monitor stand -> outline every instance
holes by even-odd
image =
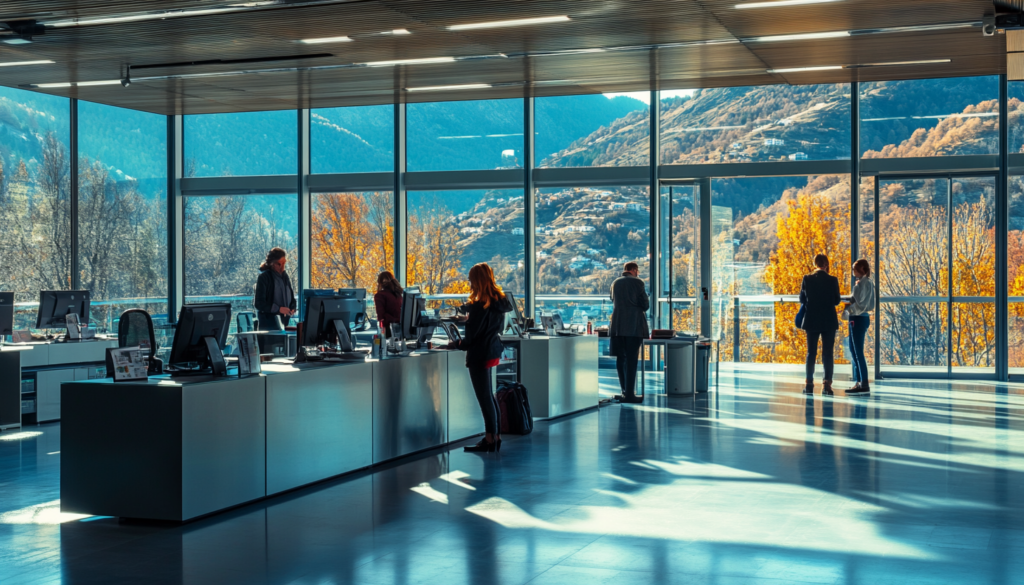
[[[343,320],[334,320],[333,325],[338,342],[339,351],[344,352],[352,352],[355,350],[353,341],[346,325]]]
[[[226,362],[224,356],[216,338],[212,336],[206,336],[202,338],[207,351],[207,362],[211,368],[214,376],[227,376],[227,371]]]

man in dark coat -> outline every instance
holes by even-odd
[[[649,327],[646,313],[649,309],[650,303],[643,280],[638,277],[639,266],[634,262],[625,263],[623,275],[612,283],[610,296],[613,303],[613,310],[609,331],[611,352],[616,358],[616,366],[622,394],[617,397],[620,402],[639,403],[644,399],[635,395],[635,386],[639,355],[643,340],[650,337]]]

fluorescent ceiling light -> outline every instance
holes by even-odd
[[[353,40],[347,36],[337,36],[335,37],[328,37],[307,39],[303,39],[298,42],[306,44],[320,44],[331,43],[350,42]]]
[[[848,37],[851,35],[850,31],[833,31],[831,32],[807,33],[770,36],[759,37],[744,39],[748,42],[767,42],[788,41],[811,40]]]
[[[860,64],[847,66],[847,68],[883,67],[888,66],[920,65],[950,63],[951,59],[945,59],[924,60],[910,61],[887,62]]]
[[[766,1],[743,3],[735,5],[736,9],[770,8],[814,4],[838,2],[843,0],[774,0],[772,1]]]
[[[7,62],[0,63],[0,67],[31,65],[52,64],[55,62],[51,60],[37,60],[33,61]]]
[[[381,61],[361,63],[360,65],[371,67],[382,67],[402,65],[428,64],[433,63],[444,63],[453,62],[457,59],[453,57],[435,57],[433,58],[424,58],[399,60]]]
[[[415,91],[442,91],[455,90],[478,89],[492,88],[492,84],[463,84],[461,85],[431,86],[421,87],[414,87],[406,88],[406,91],[414,92]]]
[[[383,34],[393,35],[398,36],[408,35],[412,34],[406,29],[394,29],[393,31],[382,33]]]
[[[112,85],[117,85],[121,84],[121,79],[115,79],[113,80],[87,81],[83,82],[69,82],[51,83],[33,84],[32,87],[41,88],[53,88],[78,87]]]
[[[240,3],[213,8],[202,8],[190,10],[184,9],[130,13],[105,17],[77,18],[55,21],[45,21],[41,24],[56,28],[124,23],[208,15],[238,12],[246,11],[266,6],[273,6],[281,3],[277,0],[266,0],[253,2]]]
[[[779,74],[784,73],[809,72],[817,71],[836,70],[844,69],[844,66],[817,66],[815,67],[787,68],[781,69],[770,69],[766,71],[769,73]]]
[[[19,37],[14,37],[10,38],[7,38],[3,40],[4,43],[12,45],[20,45],[29,44],[32,42],[31,40]]]
[[[449,30],[453,31],[510,27],[571,21],[567,15],[560,16],[529,18],[487,22],[453,25],[446,27]]]

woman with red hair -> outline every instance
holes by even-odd
[[[512,311],[512,305],[496,281],[492,270],[487,263],[478,263],[469,270],[470,293],[469,302],[465,307],[468,317],[465,326],[465,335],[457,348],[466,352],[466,363],[474,390],[484,419],[486,435],[477,445],[465,447],[466,452],[494,452],[499,450],[501,442],[499,431],[499,411],[491,383],[490,369],[497,365],[503,350],[500,336],[505,326],[505,314]]]

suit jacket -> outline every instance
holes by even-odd
[[[839,330],[839,322],[835,307],[841,303],[840,289],[838,279],[821,270],[817,270],[813,274],[803,276],[800,295],[800,302],[806,304],[806,311],[803,329],[810,332],[833,332]]]
[[[484,303],[479,301],[467,304],[468,316],[465,326],[465,334],[458,348],[466,352],[466,365],[481,364],[500,357],[504,348],[500,340],[500,335],[505,327],[505,314],[513,310],[511,303],[506,297],[492,302],[489,307],[484,307]]]
[[[649,308],[649,300],[643,280],[628,273],[624,274],[612,283],[610,296],[613,303],[613,311],[609,331],[609,336],[619,336],[649,338],[650,334],[646,312]]]
[[[253,301],[253,304],[258,313],[274,314],[273,309],[275,285],[274,276],[270,268],[260,272],[256,282]],[[285,271],[282,275],[289,288],[292,288],[288,274]],[[290,309],[295,310],[297,306],[297,302],[293,296],[289,304]]]

